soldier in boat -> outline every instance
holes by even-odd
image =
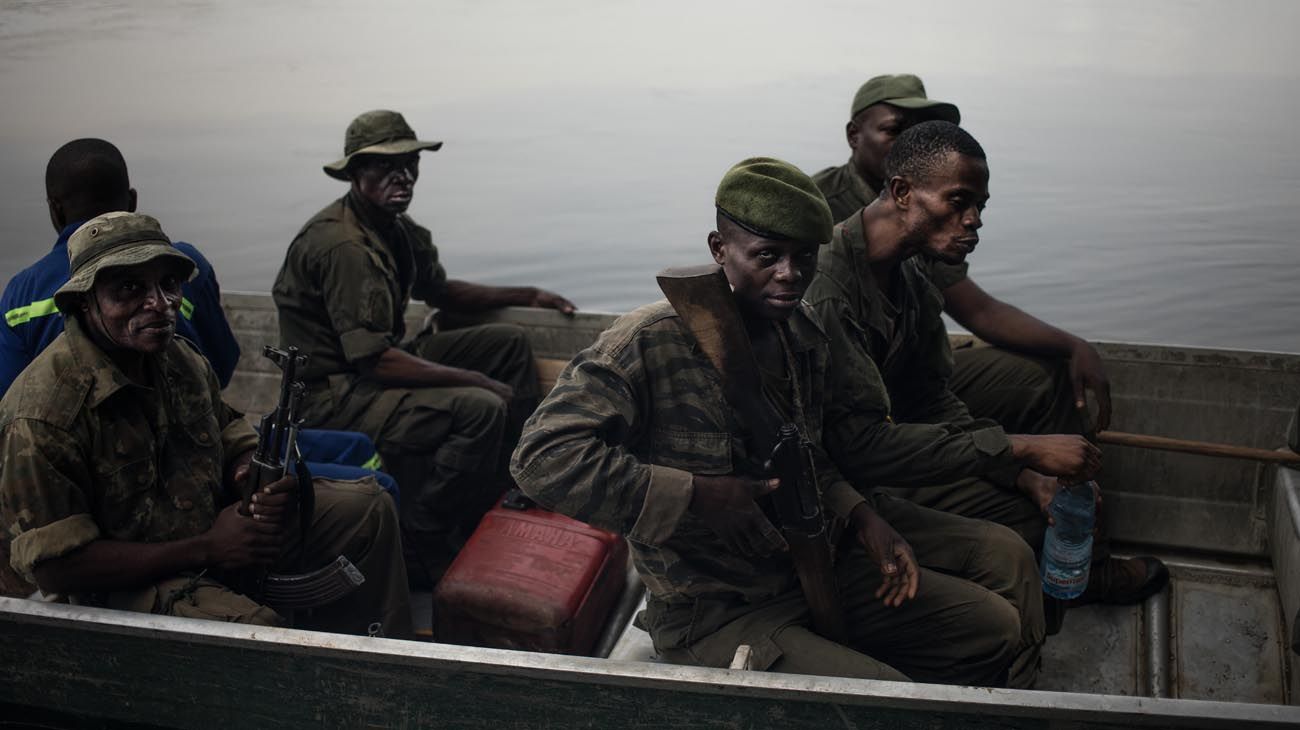
[[[918,243],[928,232],[909,229],[913,241],[882,240],[881,234],[863,230],[867,212],[901,214],[888,186],[893,182],[887,160],[897,137],[923,121],[960,122],[957,106],[928,98],[920,78],[905,74],[873,77],[855,94],[846,131],[852,156],[846,165],[821,171],[814,177],[840,222],[834,244],[822,251],[818,279],[808,295],[823,317],[840,317],[859,348],[878,363],[894,406],[892,417],[901,422],[949,423],[968,428],[973,419],[990,419],[1012,434],[1083,434],[1086,390],[1092,390],[1098,401],[1097,429],[1108,426],[1111,409],[1108,381],[1098,353],[1085,340],[1048,324],[985,293],[968,275],[966,258],[978,237],[980,198],[963,198],[971,231],[961,234],[973,242],[933,247]],[[899,490],[900,495],[926,506],[1012,526],[1038,551],[1046,528],[1046,510],[1055,492],[1056,480],[1045,477],[1041,463],[1030,457],[1023,468],[964,479],[952,484]],[[1122,559],[1109,556],[1103,519],[1087,591],[1075,602],[1136,603],[1158,591],[1168,579],[1167,569],[1154,557]],[[994,346],[950,350],[941,316],[944,312]],[[894,250],[889,265],[883,267],[877,248]],[[938,190],[937,178],[930,173],[926,186]],[[972,138],[966,147],[984,155]],[[869,271],[882,273],[878,285]]]
[[[860,420],[870,406],[854,403],[862,389],[835,383],[844,376],[865,384],[875,367],[832,352],[842,337],[824,327],[801,297],[815,273],[817,250],[832,237],[831,212],[809,177],[789,164],[766,157],[740,162],[723,177],[716,194],[717,229],[708,235],[709,252],[726,273],[722,297],[740,312],[735,328],[751,342],[760,387],[735,399],[677,308],[663,301],[627,313],[568,365],[527,425],[510,467],[520,487],[542,505],[627,536],[637,568],[649,591],[646,610],[637,618],[662,656],[677,663],[727,667],[740,645],[749,646],[751,668],[795,673],[969,684],[1027,686],[1033,682],[1043,632],[1040,595],[1032,551],[1008,527],[925,509],[904,500],[857,491],[818,447],[822,434],[848,413]],[[832,518],[820,545],[835,554],[834,569],[821,577],[838,587],[841,630],[825,631],[811,611],[810,587],[795,576],[801,567],[769,516],[776,490],[796,487],[769,476],[754,408],[768,409],[798,426],[815,461],[812,500]],[[931,451],[919,451],[911,464],[971,437],[933,427]],[[844,404],[831,401],[831,393],[844,393]]]
[[[45,187],[49,217],[59,237],[46,255],[12,277],[5,285],[0,304],[6,320],[0,324],[0,397],[6,392],[19,373],[63,331],[64,317],[55,305],[53,294],[70,279],[68,239],[85,221],[113,211],[135,212],[139,195],[131,184],[126,161],[117,146],[101,138],[78,138],[63,145],[52,154],[46,166]],[[193,244],[177,241],[173,245],[195,263],[196,271],[192,279],[183,283],[176,335],[208,360],[222,388],[228,387],[240,356],[240,348],[221,307],[221,293],[214,268]],[[302,430],[298,440],[314,475],[340,479],[357,479],[371,474],[390,492],[397,492],[392,478],[380,471],[381,463],[370,439],[357,432]]]
[[[308,220],[291,244],[273,288],[283,343],[299,345],[310,358],[304,372],[309,389],[302,410],[309,426],[358,430],[372,437],[404,491],[399,510],[413,586],[434,584],[487,507],[506,488],[506,462],[525,420],[538,400],[538,378],[532,350],[523,330],[516,325],[492,324],[439,332],[428,327],[407,343],[404,313],[412,297],[451,313],[473,313],[508,306],[535,306],[573,313],[574,305],[562,296],[537,288],[488,286],[448,278],[429,231],[406,215],[419,174],[420,151],[441,149],[442,142],[419,140],[400,113],[380,110],[360,114],[346,129],[343,158],[324,166],[327,176],[350,184],[349,191]]]
[[[0,402],[0,519],[11,541],[11,566],[48,595],[118,609],[268,625],[283,623],[277,612],[230,587],[251,572],[300,564],[309,571],[344,555],[364,574],[365,582],[348,596],[314,610],[303,627],[364,634],[377,622],[389,637],[411,634],[411,615],[393,502],[372,478],[348,482],[317,479],[310,530],[295,522],[296,477],[281,478],[254,495],[246,513],[238,496],[258,439],[253,427],[221,399],[217,377],[206,359],[175,338],[184,283],[194,275],[196,263],[170,243],[155,218],[119,211],[88,220],[68,238],[71,278],[54,293],[54,303],[67,318],[65,331],[26,368]]]

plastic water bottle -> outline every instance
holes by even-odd
[[[1042,552],[1041,571],[1044,592],[1050,596],[1064,600],[1074,599],[1082,594],[1088,583],[1092,553],[1095,518],[1095,482],[1088,481],[1060,488],[1048,507],[1055,523],[1048,527]]]

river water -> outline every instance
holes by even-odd
[[[451,276],[490,283],[534,283],[563,292],[585,309],[621,311],[658,297],[652,274],[664,266],[704,262],[716,180],[735,161],[758,154],[782,157],[812,172],[847,159],[843,128],[855,87],[875,73],[916,72],[924,78],[931,96],[956,103],[990,157],[992,195],[971,274],[981,286],[1039,316],[1090,338],[1300,352],[1300,140],[1295,121],[1300,114],[1300,3],[1282,0],[1250,2],[913,2],[889,8],[861,2],[560,1],[391,2],[200,0],[173,3],[5,0],[0,10],[0,275],[4,281],[54,243],[43,196],[44,163],[60,144],[79,136],[107,137],[124,150],[143,211],[158,216],[171,236],[197,244],[212,261],[226,290],[267,291],[296,228],[345,187],[323,175],[319,166],[340,156],[344,127],[357,112],[378,107],[401,109],[422,138],[446,140],[442,151],[426,155],[411,214],[433,231]]]

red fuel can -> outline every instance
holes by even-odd
[[[486,514],[434,591],[434,634],[437,641],[489,647],[571,654],[589,654],[623,588],[627,561],[627,543],[618,535],[531,505],[518,509],[499,504]]]

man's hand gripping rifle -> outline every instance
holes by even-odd
[[[795,424],[786,422],[762,396],[761,375],[739,310],[721,266],[711,265],[663,270],[657,277],[658,284],[693,337],[720,374],[726,400],[751,427],[759,453],[770,454],[767,470],[781,482],[772,496],[782,534],[786,541],[817,633],[832,641],[842,641],[846,633],[812,458],[813,448]]]
[[[259,443],[249,466],[249,474],[241,489],[242,510],[248,514],[252,496],[268,485],[284,477],[290,460],[294,462],[297,479],[298,519],[302,545],[300,563],[304,560],[315,503],[315,494],[311,476],[297,446],[297,438],[301,422],[297,412],[306,386],[297,377],[298,368],[307,362],[295,346],[282,350],[267,345],[263,353],[282,370],[279,399],[276,408],[261,419]],[[264,574],[255,589],[263,601],[274,608],[289,610],[310,609],[331,603],[349,594],[364,582],[364,575],[345,557],[341,555],[329,564],[314,571],[295,574]]]

